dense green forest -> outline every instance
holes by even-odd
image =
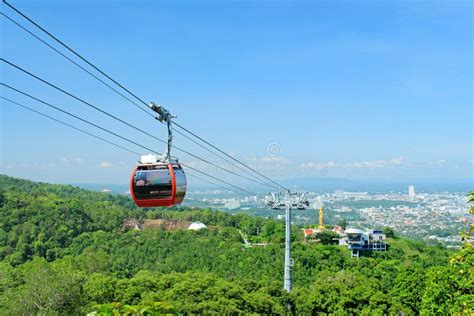
[[[243,214],[236,215],[205,209],[176,208],[166,209],[138,209],[128,197],[93,192],[69,186],[46,184],[0,176],[0,315],[53,315],[76,314],[111,315],[214,314],[286,314],[289,305],[293,314],[434,315],[469,314],[474,303],[473,251],[471,246],[455,252],[440,246],[430,246],[418,241],[390,237],[388,251],[352,259],[346,247],[303,242],[299,228],[293,227],[294,289],[289,295],[283,289],[284,223]],[[209,228],[199,231],[177,230],[125,230],[123,224],[130,217],[142,222],[147,219],[161,219],[204,222]],[[245,247],[242,235],[256,242],[269,242],[266,247]]]

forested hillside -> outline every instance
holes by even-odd
[[[294,314],[336,313],[373,315],[392,314],[451,314],[469,312],[474,303],[473,251],[471,247],[457,252],[404,239],[389,239],[389,251],[351,260],[347,249],[343,247],[302,242],[298,227],[293,228],[294,288],[290,295],[282,290],[284,223],[243,214],[235,215],[203,209],[176,208],[147,210],[136,208],[129,198],[93,192],[68,186],[44,184],[0,176],[0,315],[81,314],[112,315],[123,313],[146,315],[197,313],[216,314],[285,314],[289,303]],[[125,230],[123,224],[127,218],[144,219],[169,219],[204,222],[210,228],[198,231],[178,230]],[[266,247],[245,247],[241,233],[256,241],[269,242]]]

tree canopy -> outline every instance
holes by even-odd
[[[99,315],[232,314],[286,314],[288,304],[294,314],[436,314],[469,313],[473,305],[473,252],[471,247],[456,251],[402,238],[390,239],[388,252],[366,254],[359,259],[351,259],[347,248],[331,244],[334,235],[321,235],[327,243],[304,243],[299,227],[293,227],[294,289],[290,294],[283,291],[284,223],[245,214],[232,215],[224,212],[182,207],[167,209],[139,209],[126,197],[98,193],[67,186],[45,184],[0,176],[0,210],[2,218],[0,226],[0,315],[43,314],[84,314],[95,312]],[[203,222],[210,228],[198,231],[157,229],[141,230],[124,230],[123,223],[130,217],[141,222],[154,219]],[[259,247],[245,247],[242,234],[252,242],[264,242],[269,244]]]

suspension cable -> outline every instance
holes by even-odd
[[[119,91],[94,74],[66,55],[29,30],[13,19],[2,12],[0,12],[0,15],[8,20],[13,23],[21,29],[32,36],[51,49],[60,55],[79,68],[91,76],[110,89],[122,97],[127,100],[145,113],[153,118],[154,118],[154,115],[148,111]]]
[[[188,175],[201,181],[215,186],[220,188],[224,190],[229,190],[237,194],[239,194],[243,196],[247,196],[246,195],[240,192],[235,191],[231,189],[230,189],[211,181],[204,178],[196,175],[192,173],[187,172],[186,174],[188,177]]]
[[[13,104],[23,108],[44,117],[61,124],[78,131],[97,139],[98,139],[105,142],[129,152],[135,154],[139,156],[141,154],[140,153],[124,147],[118,144],[105,139],[101,137],[79,128],[67,123],[53,117],[31,108],[25,105],[19,103],[7,98],[0,96],[0,98]]]
[[[181,165],[194,171],[218,181],[235,188],[239,190],[247,193],[251,195],[258,195],[254,193],[247,190],[234,185],[228,182],[211,175],[200,170],[183,163],[180,163]]]
[[[100,78],[60,51],[35,34],[7,15],[1,12],[0,11],[0,15],[5,18],[25,32],[29,34],[48,47],[91,76],[126,100],[132,104],[151,117],[154,118],[156,117],[151,113],[146,110],[138,104],[110,85]],[[176,132],[199,146],[203,148],[207,151],[213,154],[235,167],[256,179],[256,177],[246,169],[238,165],[227,159],[221,155],[210,149],[183,133],[176,129]],[[259,180],[255,180],[254,182],[277,189],[278,187],[271,185],[271,186]]]
[[[94,127],[102,130],[117,137],[122,139],[139,147],[141,147],[149,151],[153,151],[153,150],[147,147],[145,147],[127,138],[117,134],[117,133],[110,131],[94,123],[88,121],[78,116],[64,110],[45,101],[39,99],[27,93],[10,86],[4,83],[0,82],[0,86],[1,85],[10,89],[26,96],[34,100],[52,108],[56,109],[56,110],[75,118],[85,123]]]
[[[191,131],[187,129],[174,121],[173,120],[173,124],[190,134],[196,138],[210,146],[241,165],[251,170],[257,174],[271,182],[284,190],[289,192],[290,190],[287,188],[278,183],[262,174],[256,170],[239,161],[239,160],[228,154],[215,146],[202,138]]]
[[[2,1],[13,10],[31,23],[53,39],[72,53],[88,64],[90,66],[107,78],[117,85],[136,99],[146,106],[149,106],[145,101],[133,93],[128,89],[108,75],[84,57],[82,56],[69,46],[60,40],[51,33],[42,27],[37,23],[27,16],[5,0]],[[248,169],[254,172],[284,190],[289,192],[290,190],[259,172],[236,159],[205,140],[177,123],[173,122],[175,124],[180,128],[201,141],[222,153],[236,162]]]
[[[277,189],[279,188],[275,186],[264,182],[263,182],[259,180],[252,174],[245,169],[233,163],[229,160],[224,157],[213,151],[207,147],[196,141],[182,132],[178,130],[173,130],[185,138],[192,142],[201,147],[207,151],[215,155],[225,161],[234,166],[243,172],[255,178],[254,182],[256,182],[263,185]]]
[[[61,92],[102,113],[142,133],[146,135],[159,141],[164,144],[168,144],[169,143],[137,127],[121,119],[82,99],[65,90],[34,74],[19,66],[8,61],[1,57],[0,60],[30,76]],[[253,179],[224,168],[208,160],[191,153],[175,145],[174,148],[203,162],[211,165],[221,170],[242,178],[259,184],[263,184]],[[28,94],[13,88],[16,91],[25,95],[28,96]],[[2,84],[10,88],[12,87]],[[270,186],[271,185],[265,184],[264,185]]]
[[[149,105],[144,101],[134,94],[129,90],[97,67],[85,58],[82,56],[69,46],[60,40],[37,23],[17,9],[17,8],[12,5],[5,0],[2,1],[13,10],[31,23],[49,36],[61,45],[67,49],[97,71],[106,77],[135,98],[146,106]]]
[[[0,98],[11,103],[34,113],[41,116],[73,129],[89,136],[102,141],[119,148],[126,151],[140,156],[140,153],[113,142],[84,130],[65,122],[48,115],[24,105],[9,99],[2,96]],[[237,194],[243,195],[243,193],[230,189],[201,177],[194,174],[187,173],[187,176],[194,178],[207,183],[225,190],[229,190]]]
[[[108,133],[124,140],[137,146],[161,156],[161,153],[154,151],[154,150],[136,142],[111,131],[96,124],[86,120],[76,115],[62,109],[49,103],[39,99],[33,96],[23,92],[8,85],[0,82],[0,85],[4,86],[20,93],[34,100],[52,108],[63,113],[83,122],[94,127],[104,131]],[[180,164],[190,169],[202,174],[215,180],[223,183],[239,190],[253,195],[257,195],[256,194],[232,184],[213,176],[206,173],[198,169],[183,163]],[[4,100],[10,100],[6,98],[2,97]]]

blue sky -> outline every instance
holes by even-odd
[[[144,1],[12,1],[13,4],[92,61],[144,99],[162,104],[178,115],[179,122],[238,158],[254,164],[275,178],[315,175],[360,179],[410,181],[414,179],[473,179],[473,6],[471,1]],[[50,182],[102,182],[125,183],[137,157],[41,118],[1,101],[1,173]],[[1,55],[118,116],[165,139],[165,129],[109,90],[1,17]],[[163,145],[103,116],[2,64],[1,80],[163,152]],[[83,125],[3,88],[2,95],[79,126]],[[176,144],[197,154],[207,156],[206,152],[176,135]],[[2,4],[2,11],[32,30],[37,31]],[[181,160],[193,163],[195,159],[180,155]],[[227,179],[233,179],[210,169],[205,169]]]

